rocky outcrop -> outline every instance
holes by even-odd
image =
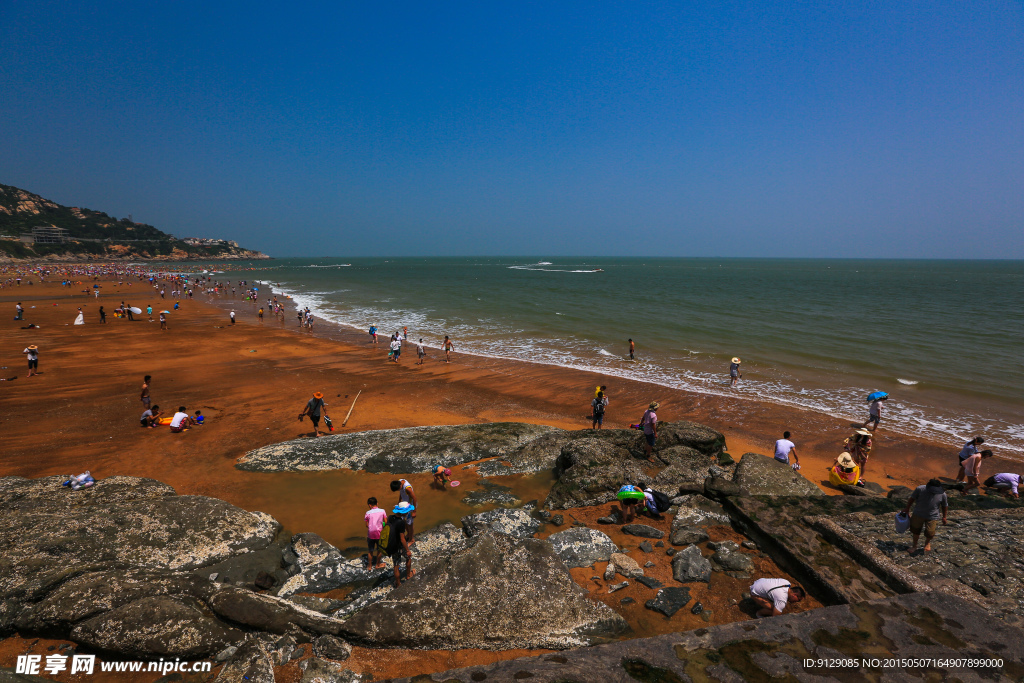
[[[513,509],[499,508],[494,510],[463,517],[461,521],[464,534],[468,537],[476,536],[489,531],[507,535],[517,538],[524,538],[532,536],[539,530],[541,523],[520,509]]]
[[[746,453],[742,457],[736,469],[734,480],[740,487],[750,495],[789,496],[824,496],[823,491],[788,465],[769,457],[754,453]]]
[[[612,636],[626,629],[625,621],[603,604],[589,600],[585,590],[577,586],[549,543],[535,539],[514,539],[505,535],[486,533],[469,540],[466,547],[446,557],[437,558],[420,568],[417,575],[382,600],[356,613],[344,623],[345,638],[370,645],[421,648],[477,648],[493,650],[537,647],[562,649],[589,644],[600,638]]]
[[[506,456],[539,437],[562,430],[552,427],[523,423],[502,422],[466,425],[417,427],[326,436],[316,440],[300,439],[272,445],[251,451],[239,458],[236,468],[251,471],[307,471],[341,469],[402,473],[423,472],[439,464],[449,466],[490,458]]]
[[[643,465],[627,449],[620,446],[610,439],[584,438],[570,442],[563,447],[558,460],[559,479],[553,486],[544,504],[548,509],[563,509],[604,504],[615,500],[615,494],[624,483],[641,485],[649,483],[651,478],[644,470]]]
[[[691,545],[683,550],[674,554],[672,560],[673,579],[683,583],[702,582],[706,583],[710,581],[712,569],[710,562],[702,556],[699,548],[695,545]]]
[[[590,681],[617,683],[693,681],[818,681],[822,683],[856,680],[909,680],[918,670],[883,671],[881,667],[846,669],[821,667],[819,661],[839,658],[928,659],[928,674],[936,680],[983,680],[987,671],[957,667],[965,657],[1003,660],[1003,667],[992,672],[993,679],[1010,681],[1024,678],[1024,631],[992,620],[988,613],[968,601],[935,593],[919,593],[863,604],[834,606],[766,619],[745,620],[698,630],[608,644],[556,655],[541,655],[446,671],[423,677],[397,679],[394,683],[430,680],[451,683],[492,683]]]
[[[157,481],[127,477],[110,477],[88,490],[73,492],[60,486],[64,478],[57,476],[31,480],[16,477],[0,478],[0,584],[0,632],[11,627],[25,607],[40,601],[63,582],[82,574],[143,569],[185,571],[211,565],[235,555],[265,548],[272,544],[281,526],[265,513],[249,512],[213,498],[174,495],[173,489]]]
[[[563,531],[553,534],[546,539],[552,546],[555,552],[569,568],[593,566],[597,561],[608,561],[612,554],[619,550],[610,537],[602,532],[584,527],[574,527]]]

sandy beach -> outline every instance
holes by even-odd
[[[3,453],[0,476],[35,477],[91,471],[98,480],[114,474],[153,478],[173,486],[179,493],[218,497],[245,509],[268,512],[292,532],[313,531],[343,550],[361,546],[366,496],[390,500],[389,475],[354,472],[259,474],[234,469],[236,458],[259,446],[311,435],[309,423],[296,418],[313,391],[323,391],[339,433],[389,428],[511,420],[575,429],[589,427],[589,404],[595,385],[607,384],[611,401],[605,425],[620,428],[638,420],[649,400],[661,401],[661,420],[695,420],[725,433],[729,452],[738,459],[745,452],[771,453],[772,443],[788,428],[797,444],[803,475],[825,489],[826,471],[852,429],[849,422],[772,404],[700,395],[556,367],[455,354],[450,365],[435,350],[421,367],[408,352],[400,364],[388,363],[385,348],[356,343],[324,328],[311,335],[298,330],[294,318],[256,320],[254,307],[237,301],[237,324],[232,325],[222,307],[201,300],[185,301],[170,315],[167,333],[143,314],[132,321],[113,318],[112,310],[123,300],[158,311],[173,306],[141,281],[119,287],[116,281],[102,280],[99,299],[53,284],[13,287],[0,291],[0,347]],[[877,435],[867,479],[883,484],[915,486],[934,476],[955,477],[955,455],[948,447],[887,434],[883,425]],[[519,656],[522,652],[414,652],[396,656],[358,647],[347,667],[371,670],[379,676],[425,671]],[[414,473],[409,477],[420,497],[418,530],[474,512],[451,490],[433,490],[428,473]],[[151,397],[169,416],[180,404],[207,417],[204,425],[179,434],[139,427],[141,378],[152,374]],[[670,625],[656,624],[638,602],[626,615],[634,628],[646,634],[704,626],[696,615],[682,614]],[[522,500],[543,499],[552,481],[548,476],[502,479]],[[715,583],[696,595],[714,608],[716,623],[744,618],[733,605],[714,603]],[[12,637],[0,647],[1,652],[44,651],[57,640],[28,643]],[[22,350],[29,344],[39,345],[40,375],[28,379]],[[567,518],[591,521],[605,511],[589,508],[568,511]],[[589,578],[604,568],[572,570],[577,583],[594,590]],[[347,427],[339,427],[355,396],[362,391]],[[18,300],[25,306],[25,321],[12,321]],[[79,306],[84,310],[86,325],[72,326]],[[106,306],[107,324],[99,325],[98,306]],[[986,464],[987,474],[1001,471],[999,461]],[[761,572],[779,571],[767,558]],[[715,581],[727,581],[743,582],[716,574]],[[801,609],[817,606],[811,599]]]

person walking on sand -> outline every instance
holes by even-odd
[[[106,315],[103,306],[100,306],[99,309],[100,323],[102,324],[106,324]]]
[[[22,321],[23,319],[24,308],[21,302],[16,303],[16,317],[13,319],[17,321]]]
[[[27,377],[31,377],[38,374],[38,346],[33,344],[28,346],[23,352],[27,356],[29,373],[28,373]]]
[[[165,313],[161,312],[159,315],[160,329],[164,331],[168,331],[167,320]]]
[[[141,390],[140,399],[145,408],[149,408],[151,400],[150,395],[151,375],[145,375]]]
[[[730,386],[736,386],[739,380],[742,376],[739,371],[740,369],[741,359],[738,357],[733,357],[730,366],[730,374],[731,382]]]
[[[405,479],[391,481],[390,486],[391,492],[399,492],[399,503],[400,507],[404,503],[413,506],[413,510],[408,513],[405,520],[407,527],[407,537],[410,544],[415,543],[414,534],[414,528],[416,514],[415,507],[417,505],[416,498],[412,485]]]
[[[450,363],[451,352],[455,349],[448,335],[445,335],[443,346],[444,351],[446,359],[446,363]]]
[[[301,422],[304,416],[308,416],[314,427],[314,437],[320,437],[319,424],[321,417],[321,411],[326,417],[327,413],[327,404],[323,401],[323,392],[314,392],[312,397],[307,403],[303,411],[299,414],[298,418]]]
[[[396,335],[392,339],[390,343],[391,356],[394,362],[398,363],[400,359],[401,349],[401,339]]]
[[[371,325],[369,329],[369,334],[371,338],[371,342],[374,346],[378,346],[377,328],[375,325]]]
[[[805,590],[798,586],[793,586],[789,580],[785,579],[762,578],[757,580],[749,588],[751,599],[758,607],[756,616],[760,618],[781,615],[789,603],[797,603],[804,599],[806,595]]]
[[[122,306],[123,312],[129,321],[134,321],[134,319],[131,305],[126,305],[122,301]]]
[[[602,427],[606,408],[609,402],[603,391],[599,390],[592,402],[592,429],[601,429]]]
[[[382,569],[386,567],[381,561],[381,554],[378,547],[384,525],[387,519],[387,513],[378,507],[378,502],[374,496],[367,499],[368,510],[364,516],[367,529],[367,537],[368,553],[366,570],[377,569]]]
[[[633,340],[630,338],[628,339],[629,347],[629,357],[631,361],[635,360],[635,345]]]
[[[152,315],[153,311],[152,305],[148,305],[147,308],[148,321],[151,322],[153,321]]]
[[[912,504],[914,509],[909,521],[909,529],[913,538],[913,543],[908,552],[912,554],[916,552],[922,530],[924,530],[925,544],[923,549],[926,553],[931,551],[931,544],[936,532],[938,520],[941,519],[943,526],[947,525],[948,497],[939,479],[932,478],[926,485],[918,486],[912,493],[903,512],[905,516],[909,514]]]
[[[418,359],[418,364],[421,365],[424,363],[425,355],[426,355],[423,343],[423,339],[420,338],[416,348]]]
[[[888,399],[887,395],[875,397],[870,403],[869,408],[869,417],[861,426],[861,428],[868,428],[869,423],[874,425],[868,429],[873,432],[877,430],[882,414],[882,403]]]
[[[775,451],[774,458],[778,461],[789,465],[792,456],[792,468],[799,471],[800,467],[795,444],[790,439],[792,434],[788,431],[785,431],[782,438],[775,442]]]
[[[984,438],[980,436],[976,436],[964,445],[958,456],[959,468],[955,483],[963,482],[965,478],[964,461],[978,453],[978,447],[984,443]]]
[[[979,495],[985,495],[981,490],[980,485],[980,481],[982,460],[990,458],[994,455],[991,450],[986,449],[979,453],[973,455],[964,461],[964,470],[966,477],[967,483],[961,491],[961,495],[966,496],[968,491],[977,487]]]
[[[264,319],[264,308],[261,306],[258,311],[258,320],[261,324],[262,323]]]
[[[643,430],[645,440],[644,447],[647,458],[650,462],[654,462],[653,451],[657,438],[657,428],[658,418],[656,412],[660,406],[660,402],[654,401],[649,404],[649,408],[644,413],[638,426]]]
[[[231,323],[233,326],[235,323],[235,311],[231,310],[229,314]]]

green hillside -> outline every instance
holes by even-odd
[[[0,184],[0,235],[17,238],[41,226],[51,226],[67,229],[70,239],[62,244],[29,244],[8,239],[0,239],[0,256],[21,259],[46,257],[71,256],[102,258],[146,258],[183,260],[189,258],[266,258],[264,255],[224,244],[198,246],[189,244],[150,225],[112,217],[103,212],[84,208],[64,206],[17,187]]]

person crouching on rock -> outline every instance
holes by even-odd
[[[750,588],[751,599],[759,608],[755,615],[760,618],[781,615],[786,608],[788,603],[798,603],[806,596],[805,590],[798,586],[793,586],[789,580],[783,579],[762,578],[754,582]]]
[[[627,524],[634,521],[638,504],[646,499],[644,492],[638,487],[630,484],[626,484],[620,488],[616,495],[622,509],[623,515],[623,523]]]

